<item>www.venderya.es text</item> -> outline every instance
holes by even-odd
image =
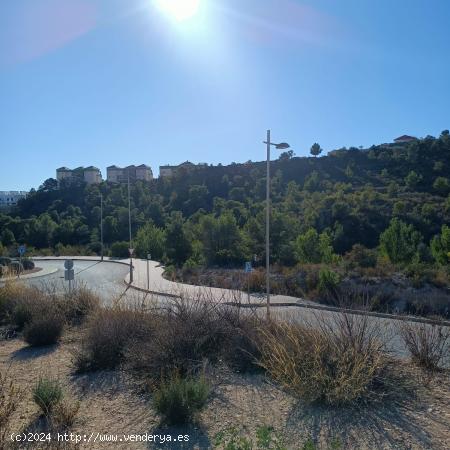
[[[189,442],[189,435],[177,435],[151,434],[147,433],[141,434],[117,434],[93,432],[89,434],[66,432],[64,433],[29,433],[11,434],[10,439],[15,442],[50,442],[54,441],[61,442],[69,442],[77,444],[82,443],[110,442],[114,443],[141,442],[146,442],[162,444],[172,442]]]

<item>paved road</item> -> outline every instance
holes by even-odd
[[[75,261],[74,265],[76,284],[81,285],[85,285],[100,296],[107,305],[122,295],[126,289],[126,287],[123,281],[128,269],[125,265],[111,263],[107,262],[87,261]],[[68,282],[64,280],[64,260],[59,261],[42,261],[36,262],[36,266],[44,268],[56,268],[58,272],[42,277],[29,279],[25,281],[32,285],[44,288],[56,288],[59,292],[68,288]]]
[[[109,262],[100,262],[93,259],[92,261],[75,261],[75,272],[78,283],[83,283],[100,296],[106,305],[111,305],[118,301],[123,304],[139,304],[153,302],[165,305],[169,300],[167,296],[153,295],[148,295],[132,289],[127,289],[123,281],[128,278],[129,270],[126,265]],[[149,285],[151,290],[178,295],[182,295],[190,299],[198,297],[210,298],[216,301],[236,301],[247,302],[247,294],[220,289],[185,285],[168,281],[162,277],[163,269],[157,262],[151,261],[149,265]],[[391,318],[368,317],[368,321],[382,334],[390,350],[396,355],[405,355],[405,347],[398,333],[399,327],[399,321]],[[314,323],[320,316],[332,321],[338,314],[332,311],[322,311],[306,308],[277,306],[273,308],[273,315],[289,320],[300,322],[304,321]],[[56,267],[59,271],[46,277],[27,280],[27,282],[41,287],[56,286],[59,291],[67,287],[67,282],[63,280],[64,272],[63,261],[41,261],[35,261],[39,267]],[[134,274],[134,285],[143,289],[147,289],[147,262],[140,260],[134,260],[135,269]],[[290,297],[274,296],[274,303],[288,301],[306,303],[302,300]],[[262,317],[265,315],[265,308],[257,308],[256,313]],[[261,299],[252,296],[252,303],[260,303]]]

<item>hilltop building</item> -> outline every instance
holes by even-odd
[[[89,184],[97,184],[102,181],[102,177],[101,173],[99,169],[93,166],[86,167],[88,168],[80,167],[72,170],[66,167],[62,167],[56,170],[56,177],[59,185],[63,180],[71,181],[74,180],[81,180]]]
[[[137,166],[131,165],[124,168],[121,168],[114,165],[107,167],[107,182],[122,183],[127,182],[129,177],[131,182],[132,181],[140,180],[145,181],[151,181],[153,178],[153,174],[152,169],[148,166],[144,164]]]
[[[394,139],[395,144],[396,143],[407,143],[419,140],[415,137],[406,135],[404,135]]]
[[[18,201],[21,199],[25,198],[27,196],[28,192],[24,191],[0,191],[0,208],[6,208],[17,205]]]
[[[205,163],[200,163],[196,165],[190,162],[191,161],[186,161],[186,162],[179,164],[181,165],[173,166],[170,165],[160,166],[159,171],[159,176],[162,178],[166,177],[170,177],[176,174],[176,172],[180,170],[180,169],[191,170],[200,167],[205,167],[208,165]]]

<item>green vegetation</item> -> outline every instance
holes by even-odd
[[[33,398],[34,402],[38,405],[44,415],[48,416],[52,411],[55,406],[63,399],[63,393],[62,389],[58,380],[46,378],[39,378],[37,383],[33,390]]]
[[[204,378],[195,379],[191,378],[184,378],[174,375],[167,381],[163,381],[157,390],[154,395],[154,405],[157,412],[162,415],[165,422],[176,425],[188,423],[194,419],[197,415],[206,405],[210,389],[207,382]]]
[[[321,148],[317,143],[311,149],[314,157],[295,157],[288,151],[272,164],[271,261],[280,277],[286,271],[291,271],[290,290],[300,292],[302,271],[307,264],[322,264],[340,275],[340,285],[357,270],[361,278],[414,274],[413,283],[416,288],[431,284],[442,291],[439,295],[449,297],[443,288],[449,285],[450,260],[449,255],[450,191],[448,173],[450,169],[450,137],[443,132],[438,139],[430,137],[406,144],[387,144],[360,150],[354,148],[331,151],[327,156],[319,157]],[[182,168],[172,177],[145,182],[138,181],[131,186],[131,221],[137,257],[146,257],[147,253],[171,267],[173,275],[181,268],[191,271],[208,268],[242,268],[244,261],[255,261],[255,267],[262,266],[265,259],[265,163],[250,163],[221,166]],[[14,257],[18,243],[27,243],[30,253],[93,254],[100,252],[100,193],[104,200],[104,239],[107,252],[116,257],[128,257],[128,211],[127,186],[105,182],[99,185],[62,185],[59,190],[54,180],[48,180],[18,205],[10,215],[0,214],[2,252]],[[396,308],[380,299],[378,308]],[[409,298],[402,302],[409,307],[415,302]],[[445,314],[442,308],[433,313]]]
[[[216,434],[214,438],[214,448],[218,448],[226,450],[286,450],[287,448],[284,443],[282,438],[279,433],[276,433],[272,427],[262,426],[256,430],[256,440],[254,441],[246,437],[242,436],[237,428],[232,428],[224,430]]]

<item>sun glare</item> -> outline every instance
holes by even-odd
[[[156,3],[161,10],[174,19],[179,22],[187,20],[191,18],[196,15],[198,11],[200,6],[201,0],[157,0]]]

